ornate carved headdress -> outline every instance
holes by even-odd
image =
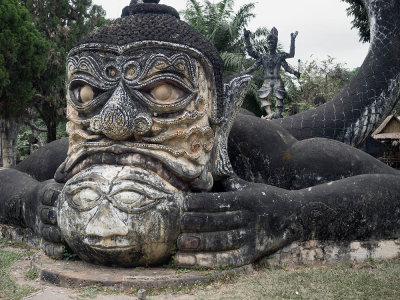
[[[80,41],[77,46],[89,43],[121,45],[125,45],[136,42],[153,41],[167,42],[184,45],[197,50],[203,54],[212,64],[214,73],[217,92],[217,116],[221,116],[222,112],[223,84],[223,62],[218,52],[212,44],[202,35],[186,23],[180,20],[179,13],[173,8],[169,6],[160,4],[156,1],[146,0],[145,3],[137,3],[140,1],[131,1],[131,4],[123,9],[122,17],[113,21],[110,24],[103,26]]]
[[[274,27],[273,27],[270,32],[268,36],[267,37],[268,40],[275,40],[277,43],[278,39],[278,30]]]

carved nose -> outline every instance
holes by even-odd
[[[142,135],[150,131],[152,126],[152,119],[147,113],[138,113],[137,108],[133,105],[134,102],[126,92],[121,84],[114,92],[110,99],[106,104],[99,115],[96,116],[91,119],[90,126],[91,130],[96,133],[102,133],[111,139],[118,140],[124,140],[132,136],[136,133]]]
[[[126,236],[128,233],[128,228],[119,218],[108,202],[106,204],[102,204],[96,213],[93,217],[89,222],[86,228],[86,234],[89,236],[95,236],[99,237],[108,238],[114,236]]]

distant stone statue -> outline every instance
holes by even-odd
[[[255,51],[250,42],[250,31],[244,29],[244,35],[248,54],[257,61],[253,65],[242,74],[249,74],[253,72],[262,64],[264,69],[264,81],[262,87],[258,90],[258,94],[261,104],[261,109],[265,109],[267,114],[265,118],[269,119],[282,118],[283,103],[286,93],[283,82],[279,73],[282,66],[285,70],[285,71],[294,75],[298,78],[300,77],[300,73],[291,68],[286,61],[287,58],[293,58],[295,54],[295,40],[299,32],[291,33],[291,44],[289,53],[277,53],[278,31],[274,26],[267,38],[267,45],[269,50],[269,54],[263,54]],[[270,98],[272,94],[276,96],[276,112],[272,111]]]

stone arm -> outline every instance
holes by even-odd
[[[392,238],[398,238],[400,234],[400,176],[386,175],[361,175],[305,189],[294,191],[282,189],[264,184],[251,184],[231,179],[224,182],[227,193],[211,193],[189,194],[185,201],[185,212],[181,220],[182,233],[178,239],[178,252],[175,256],[175,264],[181,266],[203,266],[207,267],[238,266],[251,263],[260,258],[271,254],[292,242],[312,239],[344,241]]]
[[[241,76],[253,73],[261,64],[262,66],[262,59],[261,58],[257,60],[256,61],[256,62],[250,67],[246,70],[239,74],[238,76]]]
[[[295,40],[298,34],[298,31],[294,32],[296,33],[291,33],[291,39],[290,52],[288,53],[286,53],[285,58],[293,58],[295,55]]]
[[[299,78],[301,74],[297,71],[292,68],[286,61],[287,60],[282,60],[281,64],[285,71],[296,76],[298,78]]]
[[[42,243],[43,249],[47,255],[57,258],[62,258],[64,249],[61,243],[61,239],[60,232],[57,226],[56,207],[58,198],[62,185],[56,183],[52,180],[41,182],[34,179],[26,174],[14,169],[0,169],[0,224],[10,225],[32,229],[35,234],[43,238]]]
[[[251,44],[250,37],[250,31],[244,29],[244,35],[246,47],[246,49],[248,53],[251,57],[255,59],[258,59],[262,56],[256,51],[255,51]]]

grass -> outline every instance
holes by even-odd
[[[258,266],[257,271],[250,275],[228,275],[209,284],[200,284],[195,286],[172,289],[147,290],[148,299],[160,299],[166,294],[181,295],[180,299],[261,299],[383,299],[387,300],[394,299],[400,299],[400,256],[396,259],[381,261],[367,259],[362,263],[350,263],[327,266],[317,266],[289,267],[285,266],[271,267]],[[0,240],[0,299],[11,300],[21,299],[33,293],[35,288],[18,285],[10,275],[9,269],[15,261],[29,255],[29,251],[22,251],[16,248],[14,252],[10,247],[16,247],[21,245],[11,243],[6,240]],[[79,300],[95,298],[99,295],[116,295],[121,294],[120,290],[93,286],[77,289],[75,295],[69,297]],[[32,269],[25,274],[26,279],[33,280],[37,278],[37,273]],[[129,295],[136,295],[139,289],[132,289],[122,294]],[[193,270],[187,269],[178,269],[177,273],[185,273]]]
[[[213,288],[196,292],[196,299],[400,299],[400,258],[392,260],[379,262],[371,260],[361,264],[351,264],[328,266],[293,268],[295,269],[263,269],[250,276],[243,276],[235,278],[232,282],[223,284],[219,282],[213,285]]]
[[[11,300],[18,300],[23,298],[29,295],[35,291],[33,287],[22,286],[16,283],[8,273],[8,269],[11,267],[14,262],[23,256],[23,255],[17,253],[6,251],[0,249],[0,299]]]
[[[39,275],[36,269],[32,268],[30,269],[29,269],[25,275],[25,278],[28,280],[34,280],[40,277],[39,276]]]

